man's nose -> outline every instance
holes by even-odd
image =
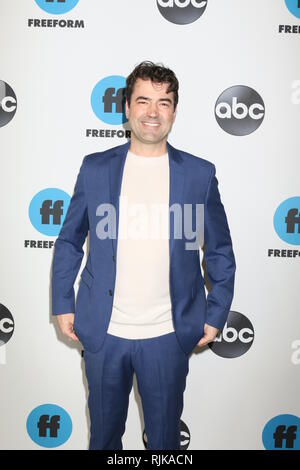
[[[154,103],[149,103],[149,106],[147,112],[148,110],[148,116],[153,117],[157,117],[158,115],[158,109],[156,104]]]

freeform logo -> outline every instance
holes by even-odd
[[[283,414],[275,417],[270,420],[265,426],[262,434],[262,438],[264,446],[266,450],[300,450],[300,418],[296,416],[288,414]]]
[[[275,212],[273,221],[275,230],[278,236],[284,241],[289,244],[294,245],[300,245],[300,196],[289,198],[282,202],[278,207]]]
[[[70,201],[70,196],[65,192],[56,188],[47,188],[37,193],[30,202],[29,211],[29,217],[32,224],[36,230],[45,235],[52,236],[57,236],[59,233],[67,212]]]
[[[181,420],[180,421],[180,449],[183,450],[184,450],[188,449],[190,442],[190,432],[188,427],[186,424],[186,423]],[[147,449],[147,441],[148,443],[146,432],[144,429],[143,434],[143,442],[146,449]],[[180,463],[182,462],[177,462]]]
[[[215,354],[224,358],[236,358],[246,353],[252,345],[254,340],[254,329],[252,324],[246,316],[238,312],[230,311],[227,321],[220,335],[218,335],[214,342],[207,344]]]
[[[256,130],[261,124],[264,118],[265,112],[265,105],[260,95],[253,89],[247,86],[238,85],[227,88],[218,98],[215,105],[215,116],[218,123],[224,131],[232,135],[241,136],[250,134]]]
[[[300,17],[300,0],[285,0],[286,7],[287,7],[290,13],[294,16],[299,19]],[[291,34],[299,34],[300,32],[300,25],[288,25],[280,24],[278,28],[278,32],[280,33]]]
[[[124,76],[109,76],[99,81],[94,88],[91,95],[91,104],[94,114],[103,122],[117,126],[118,125],[126,124],[128,122],[125,113],[125,96],[126,80]],[[126,128],[118,129],[90,129],[86,129],[86,137],[125,138],[129,139],[131,136],[131,130]]]
[[[27,431],[31,439],[37,444],[43,447],[50,448],[58,447],[66,442],[69,438],[72,432],[72,422],[70,416],[64,409],[57,405],[51,404],[45,404],[39,406],[32,410],[27,419],[26,428],[27,426]]]
[[[199,19],[203,14],[206,9],[208,1],[196,0],[157,0],[157,5],[158,9],[164,18],[169,21],[175,24],[180,25],[184,25],[192,23]]]
[[[7,343],[11,338],[14,332],[14,320],[12,315],[10,311],[2,304],[0,304],[0,347]]]
[[[71,10],[78,4],[79,0],[35,0],[36,3],[41,9],[50,14],[63,14],[68,12]]]
[[[35,3],[44,11],[50,14],[55,15],[61,15],[66,13],[73,9],[77,4],[79,0],[35,0]],[[62,19],[45,19],[29,18],[28,21],[28,26],[31,27],[56,28],[54,27],[69,28],[84,28],[84,20]]]
[[[16,112],[17,106],[17,101],[16,96],[12,88],[5,82],[0,79],[0,127],[2,127],[9,123],[13,118]]]

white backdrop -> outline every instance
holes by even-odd
[[[263,449],[262,433],[267,423],[275,416],[288,414],[300,417],[300,380],[299,257],[268,256],[268,249],[288,250],[300,247],[281,239],[274,228],[273,219],[276,209],[284,201],[299,194],[300,35],[295,33],[279,32],[279,25],[300,25],[300,20],[290,12],[284,0],[209,0],[202,16],[191,24],[179,25],[167,20],[159,11],[156,0],[80,0],[72,10],[62,15],[48,14],[33,0],[0,0],[1,80],[9,84],[17,98],[17,110],[12,120],[0,128],[1,150],[1,282],[0,303],[11,312],[15,325],[14,333],[8,342],[0,347],[1,403],[0,445],[2,449],[40,449],[26,431],[26,421],[32,410],[42,404],[53,403],[65,409],[72,419],[73,433],[60,449],[86,449],[88,445],[87,387],[80,347],[63,339],[51,314],[50,295],[50,273],[53,249],[25,247],[25,241],[55,241],[56,237],[42,234],[32,225],[28,212],[30,203],[36,194],[46,188],[58,188],[72,195],[76,177],[84,155],[126,142],[121,138],[86,137],[86,129],[123,129],[101,121],[94,113],[90,101],[93,88],[103,78],[113,75],[127,76],[136,64],[143,60],[162,62],[175,71],[180,83],[177,120],[169,137],[170,144],[213,162],[216,166],[222,200],[228,217],[237,265],[235,294],[231,309],[249,318],[254,330],[254,342],[245,353],[231,359],[220,356],[208,348],[191,356],[182,420],[186,427],[182,434],[183,449]],[[259,128],[249,135],[237,136],[224,131],[217,122],[214,111],[216,101],[223,90],[236,85],[243,85],[254,89],[264,101],[265,116]],[[143,421],[140,401],[135,385],[131,394],[126,430],[123,440],[124,449],[143,449]],[[45,19],[84,20],[84,28],[29,26],[28,19]]]

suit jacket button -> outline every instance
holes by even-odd
[[[109,295],[112,296],[112,290],[109,290]]]

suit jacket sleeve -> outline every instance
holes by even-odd
[[[74,313],[75,309],[75,305],[74,284],[79,271],[82,259],[84,253],[82,248],[89,230],[85,185],[85,170],[86,156],[83,161],[78,175],[73,194],[64,222],[54,246],[54,253],[52,269],[52,315],[67,313]]]
[[[206,323],[212,326],[222,330],[226,322],[229,313],[234,291],[235,263],[235,259],[232,246],[231,238],[226,215],[219,193],[215,166],[213,165],[207,192],[204,210],[204,257],[206,268],[207,277],[210,284],[211,288],[207,296],[207,312]]]

